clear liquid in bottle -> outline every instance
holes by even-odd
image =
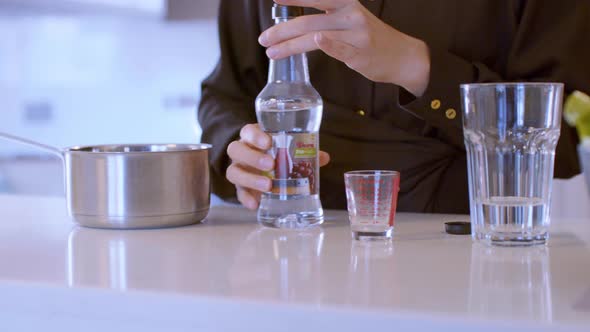
[[[273,148],[269,153],[275,157],[275,165],[274,174],[268,174],[272,178],[273,186],[271,192],[262,194],[260,206],[258,212],[258,220],[266,226],[284,228],[302,228],[323,223],[323,211],[319,197],[319,162],[318,149],[319,139],[318,128],[322,113],[322,106],[301,104],[297,108],[286,111],[274,109],[260,109],[257,114],[262,129],[273,137]],[[308,123],[302,127],[287,126],[284,124],[293,122]],[[289,142],[288,146],[275,143],[277,142]],[[284,121],[288,119],[293,121]]]
[[[319,197],[319,132],[322,115],[323,103],[320,96],[310,83],[306,54],[299,54],[287,58],[270,61],[268,83],[256,99],[256,113],[260,128],[272,137],[273,146],[268,152],[275,159],[275,168],[267,174],[272,180],[272,190],[262,194],[258,215],[259,222],[265,226],[281,228],[303,228],[321,224],[324,220],[323,211]],[[302,14],[302,9],[295,7],[280,6],[275,4],[273,8],[273,16],[276,25]]]

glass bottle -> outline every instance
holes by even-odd
[[[272,137],[273,146],[268,152],[275,160],[275,169],[265,174],[272,179],[272,190],[262,194],[258,215],[259,222],[265,226],[283,228],[304,228],[322,223],[324,219],[319,194],[319,132],[322,115],[323,105],[321,97],[310,83],[306,54],[298,54],[282,59],[270,60],[268,82],[257,98],[255,106],[258,122],[262,130]],[[272,11],[275,24],[280,24],[303,14],[302,7],[284,6],[275,4]]]

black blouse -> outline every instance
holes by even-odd
[[[430,84],[422,97],[415,98],[398,86],[373,82],[319,51],[308,53],[311,82],[324,99],[324,113],[320,135],[321,149],[330,153],[332,159],[329,165],[321,169],[321,198],[324,208],[346,208],[343,174],[347,170],[386,169],[401,171],[402,177],[398,211],[468,213],[466,156],[463,140],[459,85],[463,83],[509,81],[556,81],[565,83],[567,93],[576,89],[590,92],[590,2],[578,0],[476,0],[373,0],[364,0],[363,4],[384,22],[405,33],[424,40],[430,48],[431,63]],[[268,63],[264,48],[256,42],[260,33],[272,25],[271,14],[272,0],[221,0],[219,20],[221,57],[215,69],[202,85],[202,97],[198,117],[203,130],[202,141],[213,144],[211,159],[213,192],[225,199],[235,199],[235,189],[225,178],[225,171],[230,162],[226,152],[227,145],[238,137],[241,126],[256,122],[254,100],[266,83]],[[576,151],[577,137],[574,130],[563,122],[561,135],[557,150],[555,176],[570,177],[580,172]]]

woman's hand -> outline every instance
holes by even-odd
[[[229,144],[227,152],[232,161],[226,172],[226,178],[237,187],[237,197],[241,204],[250,209],[256,209],[259,205],[261,193],[270,191],[272,185],[271,180],[267,177],[262,175],[262,172],[274,170],[274,161],[272,157],[265,152],[272,147],[272,141],[270,136],[262,131],[257,124],[248,124],[241,129],[240,135],[240,139]],[[329,162],[330,158],[327,153],[320,151],[319,157],[320,161],[320,166],[324,166]]]
[[[373,81],[391,83],[401,86],[416,96],[421,96],[428,86],[430,71],[430,60],[428,47],[424,42],[400,32],[381,21],[356,0],[275,0],[277,4],[294,6],[311,7],[325,11],[325,14],[306,15],[272,27],[262,33],[259,39],[261,45],[267,47],[267,55],[273,60],[318,49],[330,56],[345,63],[349,67]]]

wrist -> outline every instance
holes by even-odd
[[[407,40],[407,45],[404,49],[400,66],[396,66],[397,74],[396,82],[391,82],[401,86],[417,97],[421,97],[429,86],[431,65],[429,48],[426,43],[421,40],[408,36],[404,36]]]

